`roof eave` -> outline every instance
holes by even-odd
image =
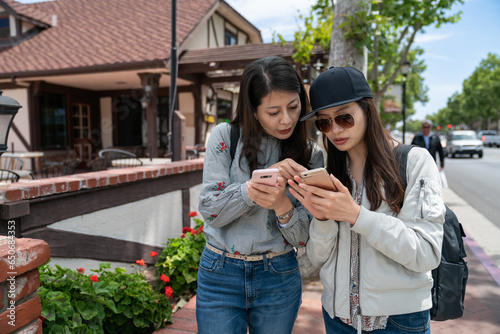
[[[68,68],[52,70],[33,71],[15,72],[8,72],[0,73],[0,79],[21,78],[25,78],[47,76],[74,75],[77,74],[86,74],[100,72],[112,72],[126,70],[139,70],[157,68],[161,68],[163,71],[167,69],[165,65],[168,59],[159,59],[157,60],[152,60],[137,62],[114,64],[108,64],[74,68]]]

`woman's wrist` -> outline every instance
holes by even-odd
[[[282,214],[279,214],[278,211],[275,210],[275,214],[278,219],[282,221],[285,220],[289,219],[293,214],[294,210],[294,208],[292,205],[291,209],[290,209]]]

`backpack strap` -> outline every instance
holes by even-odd
[[[396,147],[395,146],[394,153],[397,161],[399,165],[400,174],[404,185],[405,190],[407,186],[407,178],[406,174],[407,166],[407,160],[409,152],[415,145],[407,145],[403,144]]]
[[[234,159],[235,155],[237,146],[239,139],[239,128],[238,124],[231,123],[230,126],[231,127],[230,132],[230,147],[231,163]]]

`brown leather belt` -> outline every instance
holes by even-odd
[[[264,254],[258,255],[244,255],[234,254],[226,252],[225,256],[229,258],[241,260],[250,262],[263,260],[264,256],[268,259],[272,259],[274,257],[285,254],[293,250],[294,249],[290,249],[285,251],[277,253],[272,252]],[[207,243],[206,245],[207,249],[208,249],[220,255],[224,253],[223,251],[219,249],[214,247]]]

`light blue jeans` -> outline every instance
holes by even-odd
[[[389,316],[387,322],[386,329],[370,331],[363,331],[363,333],[379,334],[430,334],[430,312],[428,310],[419,312]],[[336,317],[332,320],[323,307],[323,315],[327,334],[352,333],[356,334],[357,330],[353,327],[344,323],[338,318]]]
[[[196,313],[199,334],[226,334],[247,333],[247,328],[254,334],[272,333],[277,334],[290,334],[297,316],[298,310],[301,303],[301,280],[296,253],[292,251],[268,260],[249,262],[225,257],[205,248],[200,261],[197,280]]]

